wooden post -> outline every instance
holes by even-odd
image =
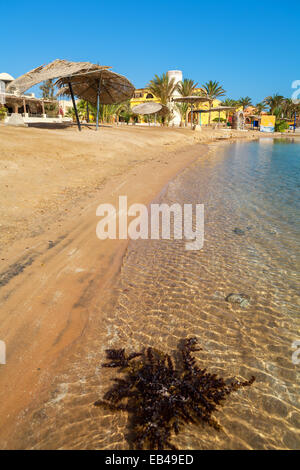
[[[101,83],[101,79],[100,77],[99,81],[97,93],[97,108],[96,125],[96,130],[98,130],[99,126],[99,118],[100,102],[100,93]]]
[[[45,115],[45,107],[43,99],[41,102],[42,108],[42,114]]]
[[[193,104],[191,104],[191,128],[193,128]]]
[[[24,114],[26,114],[26,102],[24,98],[23,101]]]
[[[75,100],[72,85],[70,80],[69,84],[69,88],[72,100],[75,113],[78,129],[80,132],[81,130],[81,126],[79,118],[76,104]]]

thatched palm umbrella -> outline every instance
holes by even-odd
[[[107,69],[101,69],[92,71],[84,73],[76,74],[70,78],[66,77],[61,78],[55,83],[58,87],[63,89],[64,94],[70,94],[72,97],[72,92],[80,98],[97,106],[97,116],[96,127],[98,130],[99,122],[99,110],[100,102],[103,104],[109,104],[120,103],[132,97],[135,89],[133,85],[124,77]],[[69,85],[69,92],[66,93],[66,85]]]
[[[80,98],[88,101],[97,106],[97,129],[99,120],[99,109],[100,99],[105,104],[119,103],[132,97],[135,89],[133,85],[124,77],[109,70],[111,67],[97,65],[86,62],[72,62],[57,59],[51,63],[37,68],[25,74],[12,82],[8,87],[7,91],[15,91],[23,93],[34,85],[46,80],[57,78],[56,85],[61,88],[68,86],[68,93],[72,100],[79,130],[81,130],[74,94]],[[63,94],[67,94],[65,89]]]
[[[233,106],[221,106],[223,105],[219,106],[215,108],[211,108],[211,110],[212,112],[217,111],[219,114],[219,123],[220,121],[220,113],[224,111],[227,112],[232,110],[235,110],[235,107]],[[226,116],[227,116],[227,114],[226,112]]]
[[[190,96],[187,96],[175,98],[172,99],[173,102],[178,102],[187,103],[191,104],[191,128],[193,125],[193,111],[194,113],[193,105],[197,103],[207,102],[211,102],[212,100],[213,99],[208,96],[203,96],[194,95]]]
[[[135,114],[148,115],[154,114],[156,119],[156,114],[160,114],[164,116],[168,114],[169,110],[167,106],[160,104],[162,103],[149,102],[147,103],[143,103],[132,108],[132,112]],[[149,120],[149,124],[150,126],[150,122]]]

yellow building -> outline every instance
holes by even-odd
[[[198,112],[197,114],[197,118],[199,121],[199,125],[200,123],[200,118],[201,120],[201,125],[208,125],[209,121],[209,113],[205,112],[206,113],[201,113],[201,118]],[[205,103],[200,103],[196,105],[194,105],[194,109],[199,109],[208,110],[209,108],[209,102],[203,102]],[[210,114],[210,122],[214,124],[214,119],[219,119],[219,112],[213,112],[213,110]],[[211,104],[211,108],[220,106],[222,104],[221,100],[215,99]],[[220,111],[220,119],[227,119],[226,112],[222,111],[221,113]],[[199,88],[194,90],[196,93],[201,91],[201,89]],[[189,114],[189,122],[191,118],[191,111]]]
[[[130,102],[131,108],[140,104],[148,102],[153,102],[160,103],[160,99],[155,96],[146,88],[139,88],[141,89],[136,89],[133,97]],[[209,121],[209,113],[201,113],[201,125],[207,125]],[[209,109],[209,102],[205,103],[201,103],[198,105],[194,105],[194,109],[205,109],[205,110]],[[219,119],[219,112],[215,112],[211,111],[211,123],[213,123],[215,118]],[[212,107],[216,107],[220,105],[222,101],[215,99],[212,104]],[[227,119],[226,112],[222,111],[220,114],[220,119]],[[194,117],[199,116],[199,120],[200,122],[200,117],[197,112]],[[189,113],[189,123],[191,118],[191,113]],[[196,89],[195,92],[200,91],[200,89]]]
[[[130,101],[130,105],[131,107],[132,108],[143,103],[152,102],[160,103],[160,100],[156,97],[146,88],[139,88],[141,89],[136,89],[133,97]],[[145,122],[145,118],[140,116],[140,120],[142,123]]]
[[[153,102],[160,103],[160,100],[153,95],[147,88],[143,88],[139,89],[136,89],[133,97],[131,100],[130,105],[131,103],[131,108],[140,104],[148,102]]]

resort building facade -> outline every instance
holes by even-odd
[[[68,108],[72,107],[72,102],[65,100],[58,101],[49,99],[37,98],[34,93],[27,93],[21,94],[16,91],[12,92],[7,92],[7,86],[15,80],[9,73],[0,73],[0,107],[4,107],[6,110],[6,117],[4,122],[14,125],[18,125],[42,122],[60,122]],[[54,105],[55,110],[47,115],[47,105]],[[58,115],[58,108],[61,108]]]
[[[130,102],[131,108],[141,104],[149,102],[153,102],[160,103],[160,99],[154,95],[147,87],[143,88],[136,89],[133,97]],[[178,111],[174,103],[170,102],[170,107],[172,110],[173,117],[171,121],[170,120],[170,125],[180,125],[182,120]],[[169,79],[174,78],[176,84],[177,83],[183,80],[183,76],[182,71],[178,70],[172,70],[167,72]],[[201,114],[197,112],[198,119],[198,123],[202,125],[207,125],[209,122],[209,113],[206,112]],[[206,111],[209,109],[209,102],[205,103],[201,103],[197,105],[193,105],[195,110],[202,109]],[[210,120],[212,124],[215,120],[219,120],[219,112],[212,111],[210,114],[211,116]],[[211,105],[212,108],[220,106],[222,103],[219,99],[214,99]],[[220,120],[227,120],[228,114],[224,111],[220,111]],[[175,90],[174,94],[172,98],[178,97],[180,96],[179,92]],[[191,122],[191,109],[188,115],[188,121]],[[201,87],[195,89],[196,93],[201,91]]]
[[[27,116],[32,115],[45,115],[45,104],[51,102],[50,100],[46,100],[38,98],[36,98],[34,93],[16,94],[18,93],[7,93],[6,89],[9,84],[15,80],[10,74],[6,73],[0,73],[0,83],[1,103],[7,110],[8,115],[13,113],[18,114],[22,114]]]

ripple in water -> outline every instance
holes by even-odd
[[[26,448],[127,449],[127,415],[94,408],[93,403],[109,389],[114,374],[100,368],[105,358],[104,349],[124,346],[128,352],[151,346],[172,354],[183,337],[196,336],[202,349],[196,356],[200,365],[221,376],[247,379],[255,374],[256,380],[251,388],[233,394],[215,416],[225,430],[219,433],[207,427],[187,426],[175,440],[179,449],[296,449],[300,447],[299,366],[292,363],[292,343],[300,337],[298,278],[299,266],[299,218],[300,144],[279,140],[265,139],[258,142],[232,144],[223,151],[205,155],[171,182],[156,202],[175,203],[205,203],[205,243],[202,251],[186,251],[184,240],[140,240],[130,242],[116,289],[116,294],[107,311],[105,320],[96,310],[88,336],[77,349],[73,359],[74,366],[63,376],[53,393],[53,399],[44,404],[42,409],[34,413],[27,431]],[[224,300],[232,292],[243,293],[250,297],[250,305],[245,308]],[[234,233],[235,227],[244,230],[244,236]]]
[[[116,321],[124,336],[121,345],[137,348],[141,346],[154,346],[169,352],[174,351],[179,340],[188,335],[197,336],[204,351],[198,354],[197,358],[213,372],[245,378],[255,375],[257,380],[252,388],[231,398],[218,416],[226,432],[217,433],[205,428],[188,427],[184,434],[176,437],[177,446],[183,449],[261,449],[284,448],[294,449],[300,447],[299,378],[299,366],[292,364],[292,344],[299,336],[299,311],[300,299],[297,289],[297,254],[299,250],[299,217],[300,144],[269,139],[258,142],[236,143],[216,155],[204,157],[169,184],[166,191],[156,202],[173,203],[205,203],[205,245],[201,251],[186,251],[184,241],[131,241],[123,267],[119,289],[119,296],[112,323]],[[232,292],[242,292],[250,296],[250,306],[243,308],[225,301],[226,296]],[[237,227],[246,232],[241,237],[232,231]]]

